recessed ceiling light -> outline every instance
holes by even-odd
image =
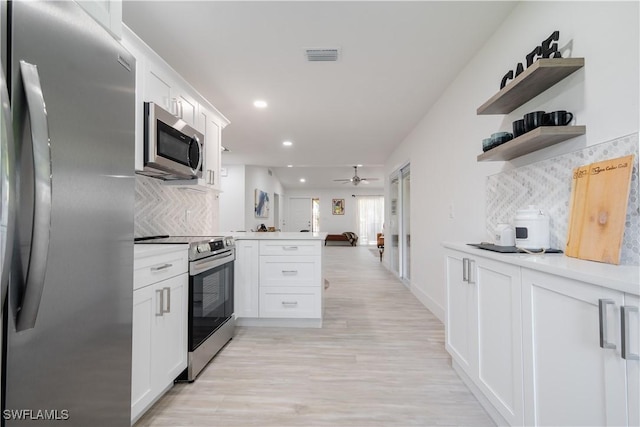
[[[290,164],[286,166],[289,168],[292,168],[294,166]]]
[[[361,164],[359,164],[355,166],[359,167],[363,167],[363,165]]]
[[[284,146],[291,146],[294,144],[290,141],[285,141],[281,144]]]
[[[302,183],[306,182],[306,179],[304,178],[300,178],[299,182],[300,181]]]
[[[266,101],[262,100],[258,100],[254,101],[254,106],[257,108],[266,108],[268,105]]]

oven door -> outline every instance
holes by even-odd
[[[189,329],[188,333],[189,345],[189,351],[193,351],[233,315],[234,308],[233,303],[234,298],[233,291],[235,253],[233,249],[222,254],[192,262],[190,266],[189,301]]]

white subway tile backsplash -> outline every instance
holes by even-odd
[[[512,223],[517,210],[533,204],[539,207],[550,216],[550,245],[554,248],[565,249],[570,211],[569,204],[571,192],[572,170],[576,167],[599,161],[635,154],[635,160],[632,175],[632,180],[627,212],[621,259],[621,264],[640,265],[640,217],[638,163],[638,132],[577,151],[486,177],[486,188],[487,211],[486,224],[487,230],[492,236],[498,223]]]

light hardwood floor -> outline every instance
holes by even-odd
[[[380,263],[377,252],[365,247],[327,246],[325,250],[324,276],[331,284],[325,292],[324,327],[319,329],[275,328],[238,328],[236,337],[219,353],[193,384],[176,384],[138,423],[136,427],[157,426],[259,426],[263,427],[298,426],[486,426],[495,425],[451,367],[450,358],[444,348],[444,325],[433,315]]]

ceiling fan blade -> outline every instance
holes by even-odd
[[[369,181],[380,180],[377,178],[361,178],[361,180],[365,180]]]
[[[340,181],[349,182],[353,180],[349,179],[335,179],[332,181]]]

